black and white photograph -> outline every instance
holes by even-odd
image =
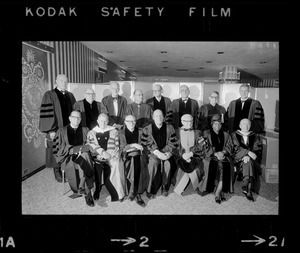
[[[213,1],[129,0],[118,2],[112,0],[36,1],[12,1],[0,2],[0,23],[2,58],[0,77],[2,116],[1,131],[2,135],[0,185],[2,196],[0,212],[0,251],[93,253],[100,252],[192,252],[196,251],[261,252],[288,252],[293,242],[289,225],[295,222],[289,206],[297,203],[297,191],[290,188],[295,186],[297,159],[297,93],[294,87],[296,73],[292,69],[293,50],[290,31],[295,25],[291,11],[295,7],[286,1],[252,1],[217,0]]]
[[[22,214],[170,214],[226,214],[230,215],[241,214],[277,215],[279,200],[278,190],[279,172],[278,159],[279,137],[279,42],[155,42],[47,41],[22,43],[22,170],[24,179],[22,183]]]

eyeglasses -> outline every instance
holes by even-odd
[[[129,121],[131,120],[125,120],[125,122],[131,123],[135,123],[136,121],[135,120]]]
[[[75,116],[71,116],[69,117],[74,118],[81,119],[81,117]]]

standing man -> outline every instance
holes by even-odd
[[[228,125],[228,129],[230,134],[235,131],[239,129],[239,125],[241,120],[245,118],[249,119],[251,122],[251,127],[250,131],[257,133],[265,133],[264,126],[265,121],[264,116],[264,111],[261,104],[258,100],[253,99],[249,97],[250,87],[248,84],[242,84],[239,89],[240,95],[241,97],[235,100],[231,101],[228,107],[227,111]]]
[[[93,89],[89,88],[85,90],[85,97],[83,100],[77,101],[74,105],[74,110],[77,110],[81,112],[81,116],[82,118],[81,122],[81,126],[86,127],[87,127],[91,130],[97,123],[97,119],[99,114],[102,113],[107,113],[106,109],[101,102],[95,101],[95,93]]]
[[[152,120],[152,110],[150,105],[143,103],[143,95],[142,90],[138,89],[137,88],[134,92],[134,102],[131,104],[130,104],[127,106],[126,115],[131,115],[135,116],[136,120],[136,124],[137,128],[142,128],[150,124]]]
[[[173,126],[165,123],[162,111],[157,110],[153,112],[153,123],[147,126],[143,129],[142,144],[146,149],[146,150],[149,155],[148,172],[149,170],[149,183],[147,189],[147,197],[150,199],[154,197],[161,186],[162,195],[167,196],[171,183],[173,177],[176,171],[176,162],[174,157],[177,153],[178,143],[175,132]]]
[[[109,116],[109,122],[108,124],[113,126],[119,129],[123,126],[127,105],[127,101],[125,97],[119,95],[120,88],[118,82],[111,82],[110,85],[111,93],[112,94],[107,96],[102,99],[103,106],[104,106]]]
[[[59,74],[56,79],[57,88],[47,91],[44,95],[42,99],[41,107],[40,111],[39,130],[46,134],[46,167],[54,167],[54,172],[55,178],[58,182],[62,182],[62,176],[60,168],[57,164],[53,156],[56,152],[56,146],[54,138],[58,129],[65,126],[69,125],[69,116],[73,110],[73,106],[76,101],[73,94],[67,91],[68,78],[63,74]]]
[[[167,97],[162,96],[163,89],[161,85],[159,84],[154,84],[152,89],[153,93],[153,97],[148,99],[146,102],[146,103],[150,105],[152,109],[152,111],[154,111],[158,109],[162,111],[163,112],[163,116],[166,117],[167,112],[168,112],[171,105],[171,100]]]
[[[214,91],[210,94],[209,99],[209,103],[207,104],[205,104],[200,107],[199,118],[199,129],[202,131],[204,131],[210,128],[211,126],[211,124],[210,124],[212,116],[217,114],[221,116],[222,122],[223,124],[224,122],[224,116],[226,113],[226,109],[222,106],[218,104],[219,100],[219,93],[218,91]],[[224,124],[223,127],[224,129]]]
[[[192,99],[189,97],[190,93],[189,87],[185,85],[181,85],[180,88],[180,94],[181,98],[173,100],[171,104],[171,107],[166,120],[172,124],[176,132],[177,132],[180,127],[182,126],[181,119],[182,115],[187,114],[188,114],[192,115],[193,119],[195,119],[193,123],[193,129],[197,129],[198,125],[198,116],[199,108],[198,103],[196,100]]]

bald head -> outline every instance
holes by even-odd
[[[241,120],[239,126],[242,132],[248,132],[250,129],[251,125],[251,121],[249,119],[245,118]]]
[[[154,111],[153,114],[153,119],[157,127],[161,127],[164,119],[163,114],[164,113],[160,110],[158,109]]]
[[[190,96],[190,91],[187,85],[181,85],[180,88],[180,95],[182,99],[184,99],[188,98],[189,94]]]
[[[67,79],[66,75],[63,74],[59,74],[58,76],[57,74],[56,83],[59,90],[64,91],[67,89],[68,81],[68,77]]]

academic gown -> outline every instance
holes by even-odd
[[[233,182],[234,170],[233,163],[231,157],[233,150],[233,146],[231,136],[227,132],[220,130],[218,137],[215,133],[212,133],[213,130],[207,130],[203,132],[203,137],[205,140],[204,145],[201,146],[204,152],[203,160],[204,176],[204,180],[201,181],[199,187],[201,191],[213,192],[219,181],[222,180],[223,182],[223,187],[222,191],[232,193],[233,191]],[[219,151],[223,151],[225,157],[223,161],[218,161],[214,155],[214,153]],[[219,139],[219,144],[216,143],[217,138]],[[211,136],[214,134],[216,136]]]
[[[46,149],[46,167],[56,167],[57,165],[56,161],[53,155],[57,152],[58,145],[57,143],[58,139],[51,140],[49,136],[49,132],[56,132],[60,128],[65,126],[63,118],[62,110],[59,99],[56,92],[57,89],[53,89],[45,92],[42,99],[40,111],[39,126],[40,131],[47,134],[46,137],[47,146]],[[71,108],[76,101],[74,96],[71,92],[65,91],[65,95],[70,103],[70,105],[66,108]],[[71,113],[71,109],[69,113]]]
[[[91,121],[88,125],[86,112],[85,105],[90,105],[85,99],[78,101],[73,105],[74,110],[77,110],[81,112],[81,126],[90,128],[91,130],[97,123],[97,119],[100,113],[106,113],[107,115],[107,111],[106,109],[101,102],[95,101],[91,104],[91,118],[90,121]]]
[[[171,109],[167,112],[166,121],[167,123],[172,124],[175,130],[182,126],[181,121],[181,116],[186,113],[191,114],[193,117],[193,129],[198,129],[198,120],[199,106],[197,101],[193,99],[189,98],[188,97],[187,106],[191,109],[184,112],[183,111],[182,102],[183,104],[181,97],[180,99],[176,99],[172,101],[170,108]]]
[[[96,191],[99,191],[104,183],[111,196],[111,201],[116,201],[122,199],[125,195],[125,183],[124,170],[123,166],[120,166],[119,145],[119,138],[118,131],[113,127],[109,126],[103,131],[98,127],[100,126],[96,126],[88,133],[88,143],[92,148],[92,152],[94,156],[101,155],[102,149],[112,156],[107,160],[98,160],[95,156],[96,177]]]
[[[57,131],[56,136],[58,143],[59,149],[55,156],[57,162],[61,167],[61,169],[65,171],[66,177],[71,188],[73,192],[77,192],[79,184],[80,170],[82,171],[86,181],[87,186],[90,190],[93,186],[94,180],[94,172],[92,160],[89,152],[89,148],[86,144],[87,138],[88,128],[79,126],[76,131],[76,134],[72,135],[69,131],[74,131],[69,125],[61,128]],[[81,148],[81,154],[78,153]],[[72,148],[73,154],[70,153]]]
[[[199,114],[199,120],[198,125],[199,123],[199,129],[203,131],[211,128],[211,117],[216,114],[221,115],[223,114],[223,118],[224,116],[225,118],[226,110],[222,105],[217,104],[214,106],[213,106],[209,103],[210,104],[205,104],[200,107]],[[222,125],[223,129],[224,129],[224,124]],[[224,118],[225,123],[226,121],[226,119]]]
[[[159,103],[155,97],[154,97],[147,99],[146,104],[149,104],[151,107],[153,112],[154,111],[157,109],[160,109],[163,113],[163,114],[165,118],[167,113],[170,109],[171,104],[171,100],[167,97],[161,96],[161,99]]]
[[[142,140],[142,144],[146,149],[149,159],[148,167],[149,175],[149,183],[147,188],[147,192],[155,195],[162,184],[167,191],[168,191],[177,168],[175,158],[177,154],[178,143],[175,131],[172,125],[167,124],[163,123],[162,129],[165,129],[163,133],[158,134],[154,134],[155,122],[143,128]],[[172,155],[168,160],[164,161],[161,160],[152,153],[157,149],[164,153],[169,151]],[[156,141],[159,140],[159,143]]]
[[[130,147],[130,143],[136,143],[141,144],[142,130],[135,128],[134,132],[132,133],[126,128],[119,131],[120,142],[121,162],[124,167],[126,182],[127,180],[126,191],[126,195],[130,195],[132,193],[137,193],[142,194],[147,188],[149,181],[149,175],[147,165],[147,157],[145,151],[146,150],[140,151],[134,148]]]
[[[241,108],[242,104],[240,98],[230,102],[227,111],[226,115],[227,114],[226,118],[228,119],[228,130],[230,134],[239,129],[239,124],[241,119],[246,118],[250,120],[251,122],[251,126],[250,131],[252,131],[256,133],[264,133],[265,129],[264,124],[265,124],[264,111],[262,106],[260,102],[257,100],[250,98],[247,99],[244,103],[243,109]]]
[[[178,168],[176,175],[176,184],[173,191],[180,195],[184,190],[191,181],[194,190],[196,190],[199,185],[201,179],[204,175],[203,165],[201,157],[201,149],[199,143],[201,137],[199,130],[185,130],[181,128],[179,132],[179,154],[177,162]],[[185,152],[193,152],[193,156],[191,157],[191,161],[187,162],[182,156]]]
[[[245,143],[243,135],[239,129],[232,134],[232,138],[234,150],[234,161],[237,167],[242,173],[244,177],[252,177],[252,190],[257,193],[259,192],[260,184],[259,177],[261,174],[261,170],[260,165],[262,154],[262,144],[260,136],[251,131],[249,134],[247,143]],[[251,151],[257,155],[257,157],[254,161],[250,156],[250,160],[247,164],[242,161],[242,157],[246,156],[249,151]]]

